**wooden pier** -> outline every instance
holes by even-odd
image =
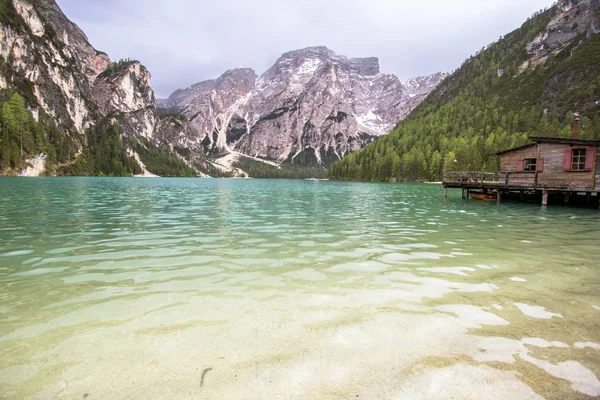
[[[571,185],[567,186],[551,186],[539,185],[535,176],[525,178],[517,173],[505,172],[479,172],[457,171],[444,171],[443,178],[444,197],[448,198],[448,188],[462,188],[462,199],[468,199],[474,193],[488,193],[496,197],[496,201],[499,205],[503,199],[508,198],[523,201],[534,199],[541,199],[542,207],[547,207],[551,199],[559,203],[566,205],[578,203],[589,207],[600,206],[600,190],[584,186]]]

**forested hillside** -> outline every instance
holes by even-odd
[[[493,171],[499,169],[499,160],[495,153],[527,142],[528,135],[553,136],[569,136],[576,112],[581,115],[581,129],[577,136],[584,138],[600,138],[600,34],[596,32],[600,14],[597,0],[587,0],[567,10],[559,4],[535,15],[519,28],[464,62],[462,66],[445,80],[411,115],[390,133],[360,151],[351,154],[331,166],[329,173],[330,179],[382,181],[394,178],[401,180],[440,180],[443,169],[478,170]],[[582,21],[591,21],[591,26],[582,26]]]
[[[27,109],[21,96],[14,91],[5,101],[0,102],[0,175],[5,171],[21,169],[25,167],[25,159],[42,152],[47,155],[46,161],[48,168],[67,163],[73,160],[79,146],[69,136],[62,133],[49,120],[49,116],[41,113],[39,117],[40,122],[36,121]]]

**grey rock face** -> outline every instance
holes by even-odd
[[[189,105],[195,101],[199,102],[207,98],[197,97],[211,91],[222,92],[230,92],[232,97],[245,95],[254,87],[257,76],[253,70],[248,68],[241,68],[226,71],[219,79],[200,82],[188,88],[175,91],[168,99],[161,100],[158,104],[161,108],[183,111],[187,105]]]
[[[520,67],[521,72],[530,67],[534,67],[545,62],[551,54],[556,54],[576,40],[583,34],[588,36],[600,32],[600,23],[597,16],[596,11],[600,5],[600,0],[560,0],[557,4],[557,12],[549,23],[545,30],[538,35],[526,45],[526,50],[532,57]]]
[[[374,57],[370,57],[368,58],[355,58],[349,60],[352,71],[359,75],[368,76],[372,76],[376,75],[380,73],[379,67],[379,63],[378,58]]]
[[[35,117],[42,111],[51,116],[61,130],[77,138],[81,132],[103,117],[119,116],[124,134],[154,140],[158,124],[155,97],[150,85],[150,73],[137,62],[132,62],[108,75],[105,71],[111,63],[109,57],[91,46],[84,32],[66,17],[54,0],[12,0],[12,5],[24,23],[0,21],[0,56],[7,65],[6,76],[0,75],[0,89],[18,87]],[[23,87],[31,89],[24,91]]]
[[[377,137],[387,133],[394,125],[405,117],[447,75],[438,74],[402,82],[394,75],[380,74],[378,58],[347,58],[321,46],[292,51],[282,55],[273,66],[258,78],[251,69],[230,70],[216,80],[198,83],[186,89],[176,91],[166,100],[161,102],[161,106],[177,110],[189,117],[193,135],[202,142],[208,151],[221,152],[232,150],[251,156],[278,162],[328,164],[355,150],[362,148]]]
[[[90,126],[97,117],[91,91],[95,70],[102,70],[108,62],[108,58],[97,54],[81,30],[67,20],[53,0],[40,0],[33,3],[25,0],[13,0],[11,5],[23,21],[0,21],[0,54],[6,66],[0,78],[0,89],[18,88],[36,118],[41,110],[51,116],[61,130],[73,134]]]
[[[160,117],[156,132],[156,141],[159,145],[167,147],[172,151],[178,154],[195,168],[206,168],[206,159],[204,153],[204,148],[201,143],[193,139],[193,135],[187,119],[184,117],[171,115]]]
[[[57,34],[57,38],[65,44],[65,50],[67,54],[72,55],[83,69],[79,70],[87,76],[90,86],[99,74],[104,71],[110,62],[109,58],[106,54],[97,51],[91,46],[85,33],[75,24],[68,19],[54,0],[37,0],[37,7],[48,23],[53,27]]]
[[[237,108],[236,103],[247,96],[255,86],[257,76],[253,70],[247,68],[229,70],[217,79],[199,83],[189,88],[175,92],[167,101],[168,108],[179,111],[189,118],[189,123],[196,140],[204,144],[207,149],[217,151],[224,149],[227,145],[227,127]]]
[[[154,93],[150,87],[150,73],[138,62],[132,62],[124,65],[112,72],[104,72],[96,78],[93,90],[95,100],[102,115],[109,116],[117,114],[120,118],[120,123],[124,134],[131,137],[142,137],[146,139],[154,140],[158,118],[156,108],[154,107],[155,101]]]

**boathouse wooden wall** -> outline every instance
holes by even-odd
[[[538,176],[538,185],[551,188],[593,189],[595,186],[595,172],[593,169],[589,171],[564,171],[565,150],[572,149],[586,148],[586,146],[577,145],[546,143],[538,143],[539,153],[539,157],[544,159],[544,171]]]
[[[508,152],[501,155],[501,171],[508,173],[506,178],[509,182],[501,182],[510,186],[518,186],[555,189],[566,189],[582,191],[600,191],[600,158],[598,154],[600,150],[598,146],[591,146],[554,143],[538,143],[538,144]],[[588,171],[565,171],[564,167],[565,151],[569,149],[589,148],[593,147],[595,151],[595,168]],[[527,158],[544,159],[540,170],[533,172],[520,171],[520,163]]]

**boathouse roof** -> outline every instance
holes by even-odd
[[[529,140],[533,142],[517,147],[499,152],[496,153],[496,155],[500,155],[511,152],[534,146],[538,143],[543,143],[564,144],[573,145],[596,146],[600,146],[600,140],[583,139],[573,138],[550,137],[536,136],[530,136]]]

